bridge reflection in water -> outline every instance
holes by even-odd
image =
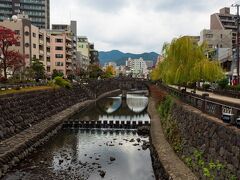
[[[132,93],[134,94],[127,94],[126,98],[122,97],[121,95],[113,97],[110,97],[104,98],[98,101],[95,106],[90,107],[89,109],[84,112],[82,112],[72,117],[71,120],[76,121],[102,121],[100,122],[106,121],[111,122],[111,121],[115,123],[116,121],[123,122],[123,121],[128,122],[130,121],[138,123],[139,122],[146,122],[150,123],[150,117],[149,117],[147,112],[148,102],[148,97],[147,97],[143,94],[138,94]]]

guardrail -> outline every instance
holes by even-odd
[[[185,92],[184,90],[180,90],[170,87],[166,85],[160,84],[159,87],[163,89],[169,93],[175,96],[176,96],[182,101],[200,110],[205,113],[223,120],[226,123],[230,123],[239,127],[240,127],[240,104],[228,102],[221,100],[214,99],[209,97],[209,94],[198,95],[193,93]]]
[[[225,96],[236,98],[240,99],[240,91],[234,90],[226,90],[222,89],[224,90],[218,89],[211,89],[213,90],[208,89],[206,90],[202,88],[198,88],[198,90],[210,92],[220,95]]]
[[[20,88],[30,87],[39,86],[43,86],[47,84],[45,83],[22,83],[18,84],[0,84],[0,90],[2,91],[11,89],[15,89],[19,88],[22,89]]]

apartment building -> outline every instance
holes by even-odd
[[[71,20],[70,25],[66,24],[53,24],[52,27],[52,31],[59,32],[59,33],[63,33],[67,34],[68,37],[71,38],[71,49],[68,51],[71,51],[71,59],[72,63],[71,64],[73,73],[77,68],[78,65],[79,67],[79,62],[77,62],[81,60],[77,59],[77,23],[76,21],[72,21]]]
[[[137,78],[147,78],[149,72],[148,71],[146,63],[142,58],[137,59],[133,59],[129,58],[126,62],[126,66],[129,67],[132,75],[132,77]]]
[[[90,63],[93,64],[99,64],[99,57],[98,59],[99,55],[99,54],[97,50],[95,50],[94,45],[93,43],[89,43],[89,53]]]
[[[77,59],[77,66],[79,69],[83,69],[83,70],[87,71],[90,64],[90,60],[89,57],[82,55],[81,52],[77,51],[76,53]]]
[[[215,13],[211,15],[210,20],[210,29],[213,30],[231,30],[232,32],[232,44],[234,49],[236,42],[237,27],[236,22],[236,15],[230,13],[230,8],[226,7],[225,7],[221,9],[220,9],[219,13]]]
[[[20,14],[24,14],[28,15],[33,25],[43,29],[49,29],[50,25],[50,0],[0,0],[0,21],[10,18],[14,15]]]
[[[40,29],[39,32],[39,58],[40,62],[42,62],[45,68],[47,75],[50,76],[51,74],[51,56],[50,49],[51,51],[50,44],[50,35],[46,30],[42,29]]]
[[[55,70],[64,74],[64,77],[66,77],[72,74],[73,73],[72,62],[72,40],[68,33],[59,31],[54,31],[52,30],[48,33],[51,34],[50,39],[51,39],[50,42],[51,62],[51,74]]]
[[[216,29],[208,30],[210,29],[205,29],[200,32],[200,39],[199,44],[206,42],[208,46],[208,48],[232,48],[232,30],[228,30],[222,29],[218,30]]]
[[[231,15],[230,9],[231,8],[225,7],[221,9],[220,9],[219,13],[215,13],[211,15],[210,20],[210,29],[213,30],[231,30],[232,32],[232,47],[230,51],[228,50],[224,52],[222,52],[223,55],[221,56],[225,56],[229,54],[232,54],[232,59],[233,59],[230,64],[228,60],[227,70],[228,68],[228,74],[230,81],[230,83],[232,79],[236,78],[237,74],[237,63],[234,59],[236,58],[235,51],[236,53],[237,34],[237,32],[236,15],[232,14]],[[222,66],[225,67],[225,66],[226,65]]]
[[[35,26],[31,24],[31,21],[29,20],[27,15],[17,15],[19,16],[15,16],[11,19],[7,19],[2,22],[0,22],[0,26],[3,26],[12,30],[15,31],[16,35],[20,37],[16,45],[12,46],[12,47],[15,51],[19,51],[20,53],[25,55],[25,59],[26,67],[29,67],[34,59],[39,59],[45,65],[46,71],[47,69],[47,61],[50,61],[50,38],[46,31]]]
[[[81,53],[83,56],[88,57],[90,56],[89,46],[89,42],[87,37],[85,36],[79,36],[77,42],[77,51]]]
[[[200,34],[200,38],[199,45],[204,44],[202,43],[207,43],[208,49],[207,55],[209,59],[215,59],[219,60],[222,66],[227,72],[231,71],[232,59],[232,30],[218,29],[208,30],[210,29],[203,29]]]
[[[82,57],[81,60],[81,61],[85,61],[80,63],[80,64],[84,65],[83,69],[85,69],[91,64],[99,64],[99,57],[98,59],[99,54],[97,50],[95,50],[94,43],[91,43],[89,42],[87,37],[85,36],[78,36],[77,41],[77,49],[78,57]]]

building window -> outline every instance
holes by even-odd
[[[16,42],[15,46],[20,46],[20,42]]]
[[[28,48],[29,47],[29,43],[25,43],[25,47]]]
[[[55,58],[63,58],[63,54],[55,54]]]
[[[33,33],[33,37],[36,37],[36,33]]]
[[[206,38],[213,38],[213,34],[206,34]]]
[[[33,59],[36,59],[36,55],[33,55]]]
[[[33,48],[36,48],[36,44],[33,44]]]
[[[25,36],[29,36],[29,32],[27,31],[23,34],[25,34]]]
[[[56,39],[55,42],[60,43],[64,42],[63,41],[63,39]]]
[[[55,62],[55,65],[58,66],[63,66],[63,62]]]
[[[56,45],[55,50],[63,50],[63,47],[59,46],[57,46]]]
[[[20,30],[15,30],[15,34],[17,35],[20,35]]]
[[[223,37],[223,34],[220,35],[222,40]]]

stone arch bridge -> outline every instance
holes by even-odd
[[[113,79],[95,80],[89,80],[84,83],[84,86],[90,90],[95,96],[98,96],[104,92],[119,89],[124,93],[127,91],[134,90],[148,90],[148,85],[147,85],[149,81],[145,79],[124,78],[111,78]]]

